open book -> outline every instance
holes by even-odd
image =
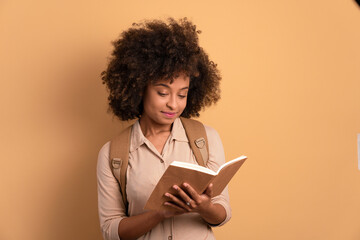
[[[149,210],[165,209],[169,207],[162,204],[170,199],[164,196],[167,191],[175,196],[177,192],[171,186],[176,185],[181,186],[185,182],[189,184],[200,194],[204,192],[210,183],[213,183],[213,193],[212,198],[220,194],[247,158],[246,156],[241,156],[224,164],[215,172],[207,168],[194,164],[174,161],[169,166],[164,173],[155,187],[144,208]]]

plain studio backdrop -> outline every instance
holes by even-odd
[[[217,104],[201,114],[200,120],[216,129],[222,138],[227,161],[245,153],[249,158],[229,185],[233,214],[232,221],[220,228],[214,228],[217,239],[265,240],[269,239],[286,240],[322,239],[331,240],[360,240],[360,174],[357,157],[357,135],[360,131],[360,10],[353,0],[314,1],[310,0],[238,1],[144,1],[49,1],[1,0],[0,5],[0,100],[1,108],[0,223],[0,240],[51,240],[76,239],[97,240],[101,238],[97,213],[96,166],[97,154],[102,145],[120,131],[125,125],[107,113],[107,93],[99,74],[105,69],[112,47],[111,42],[133,23],[145,19],[176,17],[187,17],[195,23],[202,32],[199,42],[222,71],[222,98]]]

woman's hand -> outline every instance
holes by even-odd
[[[159,210],[159,212],[163,219],[164,218],[168,218],[183,214],[189,212],[185,209],[181,208],[175,206],[175,208],[174,206],[171,210],[165,209],[167,210]],[[167,204],[165,203],[165,205],[169,205]]]
[[[179,186],[175,185],[172,187],[178,192],[179,198],[169,193],[164,194],[171,200],[163,204],[170,206],[175,210],[181,214],[185,212],[198,212],[204,220],[213,225],[220,224],[226,217],[226,212],[223,206],[219,204],[213,204],[211,201],[213,190],[213,185],[209,183],[209,185],[203,194],[199,194],[194,190],[190,184],[184,183],[181,189]]]
[[[171,200],[169,202],[165,202],[164,205],[172,207],[165,210],[161,210],[160,214],[165,218],[173,217],[174,216],[183,214],[189,212],[199,212],[201,215],[201,212],[205,212],[209,209],[209,205],[213,203],[211,203],[212,188],[212,184],[209,185],[204,194],[199,195],[189,184],[185,183],[182,185],[183,189],[175,184],[173,187],[177,192],[179,197],[177,197],[169,193],[165,193],[165,196]]]
[[[180,186],[174,185],[173,188],[177,191],[179,198],[169,193],[164,194],[170,199],[170,202],[165,202],[165,205],[172,207],[178,211],[192,212],[205,213],[212,209],[211,208],[212,202],[211,204],[212,188],[212,184],[209,185],[203,194],[199,194],[193,189],[191,185],[185,183],[181,186],[184,188],[178,187]]]

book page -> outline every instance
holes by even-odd
[[[175,161],[170,164],[170,165],[178,167],[180,167],[194,170],[199,171],[213,175],[216,175],[217,173],[208,168],[198,165],[191,163]]]
[[[216,173],[217,174],[225,167],[229,165],[234,163],[235,162],[240,160],[247,159],[247,157],[243,155],[241,156],[236,158],[230,161],[229,161],[222,165],[220,167]]]

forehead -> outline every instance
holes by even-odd
[[[190,78],[188,75],[184,74],[179,74],[171,78],[166,78],[153,81],[149,84],[156,86],[163,86],[163,85],[171,87],[180,86],[184,85],[185,86],[189,86]]]

